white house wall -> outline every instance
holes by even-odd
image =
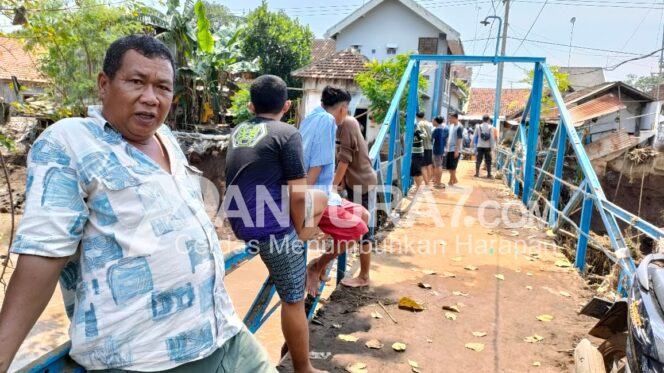
[[[383,60],[395,56],[387,54],[387,44],[397,44],[397,54],[412,52],[417,52],[419,37],[439,37],[440,31],[425,20],[396,0],[386,0],[361,18],[344,29],[337,36],[337,50],[339,51],[359,44],[361,53],[371,59]],[[444,47],[439,40],[439,52]]]

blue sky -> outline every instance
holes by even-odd
[[[512,0],[507,49],[507,55],[544,56],[550,65],[567,66],[571,27],[570,18],[576,18],[572,45],[596,49],[572,48],[571,66],[611,67],[625,60],[660,49],[664,16],[664,0]],[[492,3],[496,8],[498,15],[503,16],[502,0],[438,0],[416,0],[423,6],[460,32],[467,54],[483,55],[494,53],[497,26],[492,29],[478,24],[484,17],[494,13]],[[282,9],[292,17],[297,17],[303,23],[309,25],[317,37],[322,37],[326,30],[363,4],[363,0],[268,0],[271,9]],[[608,80],[623,80],[628,74],[647,75],[657,72],[659,53],[648,58],[628,63],[612,71],[605,71]],[[474,68],[473,87],[495,87],[495,66],[486,65]],[[504,87],[523,87],[521,81],[525,75],[523,69],[531,66],[506,65]],[[260,4],[260,0],[212,0],[227,6],[236,14],[245,14]],[[527,38],[519,48],[521,41],[532,26]],[[534,22],[540,10],[542,10],[538,20]],[[0,24],[8,24],[5,18]],[[495,39],[486,40],[489,36]]]
[[[606,51],[572,48],[571,66],[586,66],[611,67],[622,61],[658,50],[661,45],[664,0],[548,0],[527,38],[516,54],[532,56],[545,56],[549,64],[567,66],[571,27],[570,18],[576,18],[572,45],[600,49]],[[478,24],[486,15],[493,14],[492,1],[482,0],[418,0],[423,6],[460,32],[467,54],[492,54],[495,48],[496,26],[492,31],[489,43],[485,50],[490,27]],[[302,23],[308,24],[317,37],[322,37],[326,30],[363,4],[362,0],[341,0],[337,1],[321,0],[269,0],[270,9],[282,9],[291,16],[299,18]],[[507,47],[507,55],[513,55],[544,4],[545,0],[516,0],[511,3],[510,22]],[[608,80],[622,80],[629,74],[646,75],[657,72],[659,54],[649,58],[628,63],[616,69],[605,73]],[[484,87],[495,87],[495,67],[486,65],[480,69],[474,68],[473,86]],[[215,0],[239,14],[249,11],[259,4],[261,0]],[[504,87],[520,87],[525,73],[514,65],[506,66]],[[501,0],[494,0],[498,15],[502,16],[504,11]],[[527,40],[541,41],[563,45],[551,45]],[[616,53],[607,51],[618,51],[626,53]]]

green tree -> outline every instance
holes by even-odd
[[[251,101],[249,87],[248,85],[242,85],[240,90],[239,90],[231,97],[232,104],[230,112],[233,117],[233,123],[238,124],[243,122],[253,117],[253,113],[248,109],[248,103]]]
[[[648,76],[638,76],[630,73],[627,77],[627,83],[644,92],[649,93],[656,88],[658,84],[664,83],[664,74],[661,75],[657,74],[652,74]]]
[[[383,122],[401,79],[405,72],[409,59],[409,54],[401,54],[383,62],[375,60],[366,64],[369,70],[356,76],[356,81],[365,96],[371,101],[370,108],[373,120],[379,123]],[[407,105],[407,96],[408,89],[406,89],[402,95],[400,103],[400,110],[403,114]],[[420,74],[418,85],[419,90],[425,90],[428,86],[428,81]]]
[[[289,18],[284,11],[270,12],[266,0],[263,0],[262,4],[248,15],[246,19],[246,27],[241,37],[243,41],[242,50],[245,56],[251,59],[259,58],[260,74],[271,74],[281,77],[290,86],[298,85],[299,81],[291,76],[291,72],[309,63],[311,59],[311,48],[314,36],[308,26],[300,24],[298,20]]]
[[[554,77],[558,90],[563,94],[568,91],[570,87],[569,78],[569,74],[567,73],[560,72],[560,66],[549,66],[550,69]],[[556,106],[554,101],[551,95],[549,87],[545,79],[542,97],[541,113],[552,109]],[[534,70],[529,70],[526,77],[523,81],[531,86],[533,85],[534,77]]]
[[[230,25],[239,23],[243,18],[239,16],[234,15],[227,6],[217,3],[210,1],[205,1],[201,2],[203,3],[209,20],[214,31],[222,27]]]
[[[39,70],[49,81],[46,91],[53,105],[55,119],[68,116],[79,116],[85,114],[86,106],[97,102],[96,76],[102,67],[106,49],[116,38],[142,31],[143,27],[137,18],[140,7],[137,3],[127,2],[121,7],[112,7],[99,0],[77,0],[75,7],[65,0],[36,0],[25,2],[28,21],[17,35],[25,40],[27,49],[41,56],[38,62]]]

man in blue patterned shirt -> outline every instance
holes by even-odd
[[[21,343],[49,301],[59,278],[67,313],[70,319],[71,357],[88,370],[208,372],[274,372],[265,352],[237,317],[224,285],[224,266],[218,238],[203,206],[197,170],[189,166],[172,133],[163,123],[173,100],[174,64],[170,51],[163,44],[148,36],[129,36],[115,41],[108,50],[97,82],[104,109],[88,118],[73,118],[62,120],[47,129],[34,144],[29,155],[25,213],[10,251],[20,255],[8,288],[0,316],[0,372],[6,371]]]

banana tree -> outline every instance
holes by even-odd
[[[187,123],[194,121],[198,123],[222,122],[225,113],[230,104],[230,95],[238,89],[237,84],[241,73],[258,71],[258,60],[247,61],[242,53],[239,38],[242,29],[235,25],[227,25],[221,27],[212,34],[210,23],[206,15],[203,3],[199,0],[194,6],[194,13],[196,17],[196,49],[188,59],[188,64],[179,66],[178,71],[179,78],[175,93],[177,106],[175,111],[178,120]]]

